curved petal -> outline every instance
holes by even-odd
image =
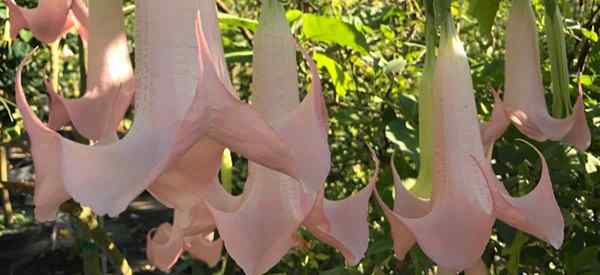
[[[177,261],[183,251],[184,245],[184,236],[182,230],[167,223],[164,223],[157,228],[150,231],[147,236],[147,249],[146,251],[148,260],[162,271],[167,272]]]
[[[504,133],[510,124],[510,120],[507,118],[504,104],[501,99],[497,91],[493,90],[492,91],[494,99],[494,108],[492,112],[490,120],[482,124],[481,127],[482,143],[483,141],[484,150],[487,154],[491,154],[495,141],[501,137]]]
[[[314,212],[324,211],[324,216],[320,218],[309,215],[303,224],[319,239],[335,247],[344,255],[347,265],[356,265],[364,255],[368,247],[369,232],[368,213],[368,205],[369,199],[373,190],[373,182],[356,194],[346,199],[339,201],[332,201],[318,198],[323,201],[320,208],[315,206]],[[329,225],[324,227],[322,224]]]
[[[402,183],[395,167],[392,158],[391,162],[392,172],[395,190],[394,209],[390,209],[381,198],[376,187],[375,190],[375,196],[379,205],[383,210],[386,217],[391,227],[392,236],[394,243],[394,249],[396,257],[401,260],[404,259],[406,254],[412,247],[415,244],[416,240],[412,232],[404,225],[400,215],[417,218],[427,215],[431,210],[431,202],[429,201],[419,199],[407,190]]]
[[[65,99],[56,93],[47,85],[52,102],[51,104],[49,126],[54,129],[59,129],[71,120],[78,131],[84,136],[92,140],[101,140],[114,134],[132,99],[134,88],[133,70],[130,61],[127,40],[124,30],[124,17],[122,7],[122,1],[114,1],[92,0],[90,4],[90,38],[88,47],[89,57],[87,79],[87,91],[83,98],[75,99]]]
[[[59,163],[55,160],[59,158],[60,153],[58,145],[58,134],[46,128],[30,108],[22,108],[28,105],[22,85],[22,80],[21,73],[24,66],[30,57],[29,55],[19,66],[17,70],[15,85],[16,93],[16,101],[22,115],[26,131],[28,132],[31,143],[31,148],[36,174],[35,190],[34,194],[35,214],[37,220],[41,222],[53,220],[61,204],[69,199],[69,196],[64,188],[59,170]]]
[[[72,0],[72,4],[71,8],[72,16],[75,26],[79,34],[84,42],[87,42],[89,38],[88,30],[89,28],[89,14],[88,9],[85,3],[81,0]]]
[[[244,201],[239,209],[227,212],[219,210],[209,204],[209,208],[212,213],[221,237],[225,242],[225,246],[229,254],[248,275],[264,274],[282,258],[296,243],[294,235],[304,219],[301,203],[302,185],[297,181],[282,174],[250,162],[249,167],[249,173],[244,192]]]
[[[73,27],[72,21],[69,18],[69,14],[72,3],[72,0],[55,1],[47,0],[40,0],[38,6],[33,9],[29,9],[18,6],[14,0],[4,0],[9,10],[11,27],[10,32],[12,38],[15,39],[21,29],[28,28],[37,39],[45,43],[51,43],[57,40]]]
[[[557,119],[552,117],[547,110],[540,68],[540,59],[537,30],[534,16],[530,0],[514,1],[511,7],[507,24],[506,57],[506,93],[504,99],[509,117],[520,131],[531,138],[539,141],[564,139],[580,150],[586,150],[591,141],[590,131],[585,118],[581,91],[574,108],[575,112],[565,119]]]
[[[554,195],[549,173],[547,165],[544,157],[540,151],[532,145],[523,141],[534,149],[540,158],[542,169],[540,180],[534,190],[525,196],[517,198],[511,197],[503,185],[499,182],[491,169],[486,166],[481,166],[482,171],[486,174],[494,202],[494,213],[500,219],[518,229],[538,237],[543,240],[548,242],[557,249],[562,245],[564,234],[564,221]],[[483,161],[477,161],[480,165]]]
[[[190,253],[193,257],[207,263],[210,267],[214,267],[218,263],[220,259],[223,246],[223,240],[221,239],[214,241],[208,239],[209,236],[199,235],[195,235],[193,236],[185,237],[186,247],[186,251]]]

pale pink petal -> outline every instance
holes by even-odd
[[[57,40],[65,34],[73,25],[69,18],[69,14],[72,0],[63,0],[59,1],[45,0],[40,0],[38,6],[33,9],[29,9],[18,6],[14,0],[4,0],[6,5],[9,8],[11,28],[10,32],[13,39],[15,39],[21,29],[28,28],[37,39],[45,43],[51,43]]]
[[[72,4],[71,8],[72,16],[75,26],[79,34],[84,42],[87,42],[89,37],[88,29],[89,27],[89,14],[88,9],[85,3],[81,0],[72,0]]]
[[[482,140],[484,147],[485,152],[489,154],[490,153],[495,142],[498,139],[502,136],[510,124],[510,120],[507,118],[505,109],[504,104],[501,99],[497,91],[493,90],[492,91],[494,98],[494,108],[492,112],[490,120],[486,122],[481,125],[481,130]]]
[[[48,92],[51,98],[50,127],[58,129],[71,120],[76,129],[84,136],[92,140],[100,140],[114,134],[132,99],[134,88],[133,70],[130,61],[127,40],[124,30],[124,18],[122,8],[122,1],[110,1],[108,2],[95,0],[90,2],[90,39],[88,45],[88,55],[87,90],[83,98],[75,99],[66,99],[57,94],[52,89]]]
[[[17,70],[15,86],[16,92],[16,101],[24,121],[25,127],[29,135],[36,174],[34,198],[35,210],[36,219],[41,222],[46,221],[53,220],[61,204],[69,199],[69,196],[64,189],[60,175],[58,159],[60,154],[58,145],[59,141],[58,134],[46,128],[29,107],[22,86],[22,80],[21,73],[24,66],[30,56],[28,56],[23,63],[19,66]]]
[[[180,228],[174,227],[167,223],[164,223],[156,229],[149,232],[147,236],[147,251],[146,249],[147,256],[150,262],[161,270],[167,272],[177,261],[183,251],[184,245],[184,236],[183,232]]]
[[[488,179],[490,188],[494,202],[494,213],[498,218],[520,230],[524,231],[548,242],[557,249],[560,248],[564,238],[564,221],[554,195],[549,173],[547,165],[544,157],[540,151],[532,145],[528,144],[534,149],[540,158],[542,166],[542,170],[540,179],[535,189],[525,196],[517,198],[512,198],[502,184],[497,179],[495,175],[489,166],[481,166]]]
[[[478,260],[475,265],[466,270],[465,271],[465,275],[488,275],[489,273],[489,269],[482,260]]]
[[[193,236],[185,237],[186,247],[186,251],[190,253],[193,257],[202,261],[213,267],[218,263],[220,259],[223,246],[223,240],[221,239],[214,241],[208,239],[207,240],[208,236],[200,235],[195,235]]]
[[[464,270],[464,274],[467,275],[488,275],[489,273],[489,269],[485,264],[480,258],[474,265],[469,268]],[[453,271],[453,270],[441,267],[439,267],[438,270],[437,275],[454,275],[458,273],[457,271]]]
[[[395,167],[392,158],[391,162],[392,172],[395,190],[394,210],[390,209],[381,198],[376,188],[375,189],[375,196],[387,219],[391,227],[392,236],[394,243],[394,248],[396,257],[402,260],[415,243],[416,239],[409,229],[406,227],[396,213],[400,213],[408,217],[422,217],[431,211],[431,202],[419,199],[407,190],[402,183]]]
[[[581,92],[574,108],[575,112],[565,119],[555,119],[548,113],[544,93],[544,88],[541,75],[537,28],[530,0],[514,1],[511,7],[507,24],[506,69],[506,93],[504,99],[509,117],[520,131],[531,138],[539,141],[552,140],[564,140],[575,146],[580,150],[586,150],[591,141],[590,131],[585,118],[583,101]]]
[[[318,226],[324,222],[319,219],[313,222],[309,215],[303,224],[320,240],[338,249],[344,256],[348,265],[356,265],[364,255],[368,247],[369,232],[368,213],[368,204],[370,196],[373,190],[373,185],[370,184],[358,193],[344,200],[338,201],[323,200],[322,210],[317,208],[312,211],[323,211],[328,227]]]
[[[199,19],[200,28],[205,35],[206,43],[208,47],[215,65],[217,72],[223,83],[227,85],[229,89],[233,90],[231,83],[227,66],[225,62],[221,38],[221,34],[218,23],[216,5],[216,0],[196,0],[199,9],[199,13],[200,21]]]

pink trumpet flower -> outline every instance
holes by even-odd
[[[249,275],[265,273],[274,265],[297,243],[294,237],[299,227],[303,224],[320,239],[338,248],[344,255],[349,264],[356,264],[366,250],[368,242],[367,206],[372,188],[372,184],[354,196],[342,201],[334,202],[323,199],[324,184],[330,168],[330,154],[327,142],[327,114],[320,81],[316,67],[312,60],[304,53],[305,58],[309,65],[312,77],[312,89],[300,104],[298,95],[295,45],[280,3],[272,0],[265,0],[259,26],[255,38],[253,104],[290,146],[299,165],[299,181],[280,173],[254,163],[249,164],[249,174],[240,206],[234,210],[224,209],[209,204],[209,208],[213,214],[218,230],[230,255]]]
[[[327,142],[327,115],[317,70],[311,59],[305,54],[312,74],[312,89],[301,104],[299,100],[295,48],[295,44],[281,6],[277,1],[265,0],[263,4],[263,12],[255,38],[253,104],[256,108],[292,148],[294,158],[298,163],[298,173],[300,181],[254,162],[249,163],[249,174],[243,195],[236,197],[225,194],[218,182],[216,172],[219,166],[222,148],[218,147],[208,151],[213,170],[200,171],[191,168],[202,159],[207,159],[207,150],[191,150],[177,164],[179,168],[150,187],[150,191],[160,200],[174,206],[176,213],[182,213],[187,221],[175,217],[172,227],[202,233],[210,232],[216,227],[230,255],[242,267],[246,274],[264,274],[291,248],[298,244],[297,231],[302,224],[320,239],[338,248],[346,258],[349,264],[356,264],[366,250],[368,242],[367,206],[373,184],[352,197],[341,201],[330,201],[323,198],[325,181],[330,168],[330,155]],[[183,249],[180,231],[165,238],[157,234],[149,238],[148,251],[151,259],[164,270],[172,266]],[[208,248],[206,243],[197,244],[207,247],[205,251],[220,250],[221,239]],[[205,184],[195,184],[199,178],[204,179]],[[168,178],[179,178],[177,184]],[[178,249],[170,249],[173,242]]]
[[[70,197],[91,208],[98,214],[116,216],[126,208],[130,201],[147,188],[163,173],[173,166],[189,149],[201,142],[221,144],[261,164],[297,177],[296,164],[288,147],[283,141],[252,107],[241,102],[230,93],[230,85],[225,81],[222,63],[223,55],[220,46],[207,45],[214,42],[214,34],[205,35],[203,28],[198,29],[196,43],[194,27],[199,8],[207,8],[206,1],[177,1],[165,6],[161,0],[141,0],[137,3],[136,64],[136,117],[131,130],[124,138],[114,143],[89,146],[73,142],[62,137],[39,120],[27,103],[21,80],[21,72],[27,61],[20,65],[16,80],[16,100],[31,141],[37,178],[35,199],[36,215],[39,220],[53,219],[59,205]],[[211,163],[198,163],[199,170]],[[166,21],[160,19],[165,17],[172,18]],[[188,57],[198,55],[197,59]]]
[[[536,149],[542,163],[542,175],[536,188],[527,196],[513,199],[498,180],[484,154],[484,149],[476,113],[472,82],[467,57],[462,45],[452,25],[452,21],[449,17],[440,41],[439,55],[435,65],[432,90],[432,100],[431,117],[435,123],[431,144],[434,156],[430,167],[425,167],[420,169],[431,169],[432,193],[430,200],[423,200],[418,198],[404,188],[394,166],[392,164],[396,195],[394,209],[389,209],[376,192],[377,199],[391,225],[396,256],[402,259],[406,253],[416,242],[429,257],[444,269],[461,271],[473,267],[480,258],[489,239],[494,219],[498,218],[521,230],[537,236],[558,248],[562,243],[564,223],[553,193],[547,166],[541,153]]]
[[[10,35],[14,40],[21,29],[28,28],[32,32],[34,37],[45,43],[51,43],[61,38],[63,35],[75,26],[83,39],[87,41],[87,9],[82,0],[40,0],[37,8],[30,9],[19,7],[14,0],[3,0],[10,11]]]
[[[504,103],[507,116],[520,131],[529,137],[538,141],[553,140],[563,140],[584,152],[591,144],[591,134],[585,116],[582,89],[579,85],[579,94],[573,112],[569,117],[562,119],[553,118],[548,112],[544,95],[544,88],[540,68],[540,57],[535,19],[530,0],[516,0],[511,3],[507,25],[506,66],[506,92],[504,98]],[[509,125],[502,120],[493,123],[500,133]]]
[[[90,17],[88,55],[87,90],[84,96],[78,99],[66,99],[59,95],[47,81],[46,85],[51,101],[49,123],[49,127],[55,130],[59,129],[71,120],[75,128],[84,136],[92,140],[107,143],[117,140],[115,131],[128,108],[132,100],[134,89],[133,69],[130,61],[127,40],[124,30],[124,17],[122,9],[122,0],[112,0],[108,1],[96,0],[90,0]]]

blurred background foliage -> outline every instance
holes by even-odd
[[[327,183],[326,196],[330,199],[342,199],[363,188],[374,167],[366,144],[375,149],[383,165],[378,188],[389,204],[394,199],[389,165],[392,154],[401,177],[409,183],[415,180],[419,166],[417,102],[425,52],[424,15],[420,0],[287,0],[288,17],[293,31],[303,45],[308,47],[321,70],[330,117],[329,141],[331,146],[333,167]],[[570,92],[576,97],[577,71],[584,89],[587,116],[593,139],[589,153],[579,153],[563,144],[555,142],[536,143],[548,160],[556,196],[566,222],[564,245],[558,251],[541,241],[498,221],[483,258],[493,274],[600,274],[600,192],[596,186],[600,181],[600,49],[598,32],[600,28],[600,3],[596,0],[559,1],[565,20],[566,44],[571,75]],[[7,263],[15,274],[30,274],[14,264],[24,259],[10,259],[10,243],[20,236],[14,232],[37,235],[36,241],[56,238],[57,232],[75,240],[66,252],[45,246],[28,256],[30,260],[43,259],[48,267],[40,267],[38,274],[80,274],[86,268],[85,253],[98,250],[88,235],[77,233],[80,226],[62,214],[56,223],[41,229],[33,222],[30,190],[8,187],[11,183],[32,181],[32,163],[22,122],[14,104],[14,79],[16,66],[31,49],[38,47],[42,49],[23,75],[30,102],[43,120],[47,118],[48,99],[42,81],[58,71],[58,83],[66,96],[75,97],[81,95],[80,42],[72,32],[57,46],[61,59],[52,63],[50,48],[31,37],[30,32],[22,31],[16,40],[10,41],[6,33],[7,11],[0,3],[0,132],[9,171],[2,179],[4,195],[8,190],[14,208],[12,217],[3,214],[0,219],[0,263]],[[332,248],[314,239],[308,232],[301,231],[306,243],[288,254],[269,274],[428,274],[434,264],[415,246],[404,260],[395,259],[388,225],[379,207],[372,204],[370,210],[371,236],[368,253],[357,267],[344,267],[343,257]],[[480,119],[488,118],[492,109],[491,87],[502,89],[504,81],[504,43],[508,0],[455,0],[452,5],[452,12],[460,26],[460,34],[469,56]],[[243,99],[249,99],[251,84],[252,38],[260,5],[258,0],[223,0],[218,2],[226,56],[234,84]],[[512,195],[521,196],[533,188],[539,177],[540,169],[539,159],[531,149],[514,139],[525,138],[512,127],[495,145],[493,167]],[[145,233],[151,223],[139,218],[140,213],[132,212],[115,220],[100,218],[100,224],[107,224],[103,231],[114,238],[137,274],[162,274],[143,263],[143,250]],[[186,256],[172,269],[172,274],[241,274],[241,270],[225,254],[221,263],[213,269]],[[534,0],[540,33],[545,87],[550,88],[550,70],[543,30],[544,4],[539,0]],[[246,161],[234,155],[230,190],[237,194],[242,193],[246,170]],[[126,0],[127,29],[131,39],[132,57],[135,53],[133,35],[134,1]],[[301,67],[301,84],[305,92],[310,79],[299,55],[298,62]],[[104,272],[119,273],[101,256]],[[129,234],[142,238],[134,242],[118,240]],[[127,130],[133,118],[131,113],[123,124],[123,131]],[[20,0],[20,5],[35,6],[36,0]],[[67,259],[74,264],[65,267]]]

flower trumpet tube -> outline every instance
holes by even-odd
[[[527,196],[520,198],[511,198],[498,180],[485,156],[479,123],[477,119],[473,89],[467,57],[455,31],[449,17],[441,35],[438,57],[436,61],[432,87],[433,105],[431,116],[436,124],[433,132],[432,147],[435,157],[432,162],[432,195],[430,200],[419,199],[405,189],[394,167],[393,171],[396,194],[394,209],[389,209],[376,193],[378,201],[391,225],[397,257],[402,258],[416,241],[424,252],[440,266],[448,270],[464,270],[473,267],[480,258],[489,239],[494,219],[498,218],[518,228],[548,241],[555,247],[560,246],[563,236],[563,220],[554,197],[546,165],[542,155],[538,151],[542,164],[542,175],[536,188]]]
[[[540,68],[540,58],[535,20],[530,0],[517,0],[512,2],[507,25],[506,66],[506,92],[504,98],[504,102],[508,116],[515,126],[523,133],[529,137],[539,141],[549,140],[564,140],[578,149],[584,151],[589,147],[591,140],[591,134],[586,120],[584,111],[583,94],[580,85],[579,94],[572,113],[567,118],[561,119],[553,118],[548,112],[544,95],[544,88]]]
[[[59,39],[67,32],[75,26],[84,40],[87,40],[87,9],[82,0],[40,0],[38,6],[33,9],[29,9],[18,6],[14,0],[3,0],[10,12],[10,35],[14,40],[21,29],[27,28],[30,29],[34,37],[45,43],[51,43]]]
[[[40,197],[35,205],[40,219],[51,219],[61,201],[69,196],[84,205],[90,206],[97,214],[116,216],[125,209],[129,202],[147,188],[191,147],[204,139],[226,146],[256,162],[297,177],[294,159],[288,147],[283,141],[252,107],[239,101],[229,90],[230,85],[224,83],[218,60],[224,58],[221,52],[210,52],[215,48],[207,45],[209,35],[204,35],[204,29],[195,27],[199,8],[205,8],[201,1],[177,1],[166,5],[161,0],[141,0],[137,3],[136,56],[136,117],[131,130],[123,139],[107,145],[89,146],[73,142],[62,137],[39,120],[27,103],[20,76],[26,62],[22,62],[17,74],[16,99],[31,141],[35,167],[38,174],[36,186],[46,197]],[[159,20],[166,17],[172,20]],[[199,58],[188,58],[195,55]]]
[[[46,87],[51,99],[49,127],[57,130],[72,120],[75,128],[85,137],[95,141],[116,141],[115,132],[133,97],[134,85],[133,69],[130,61],[127,40],[124,30],[124,17],[122,9],[122,0],[90,0],[90,18],[88,52],[87,90],[84,96],[78,99],[65,99],[53,90],[52,86],[48,81]]]
[[[339,249],[346,258],[347,263],[356,264],[362,257],[368,245],[368,227],[367,218],[368,202],[372,189],[372,184],[353,196],[341,201],[324,200],[324,184],[330,169],[330,153],[327,142],[328,120],[322,89],[316,66],[308,54],[302,53],[309,66],[312,79],[311,90],[301,103],[299,97],[295,48],[295,42],[292,36],[281,4],[274,0],[264,0],[260,22],[255,37],[254,70],[252,103],[290,147],[298,164],[299,180],[253,162],[249,163],[249,176],[246,182],[241,204],[236,209],[224,209],[208,203],[220,235],[223,239],[228,252],[248,275],[264,274],[282,258],[297,242],[296,234],[300,226],[304,225],[318,238]]]

